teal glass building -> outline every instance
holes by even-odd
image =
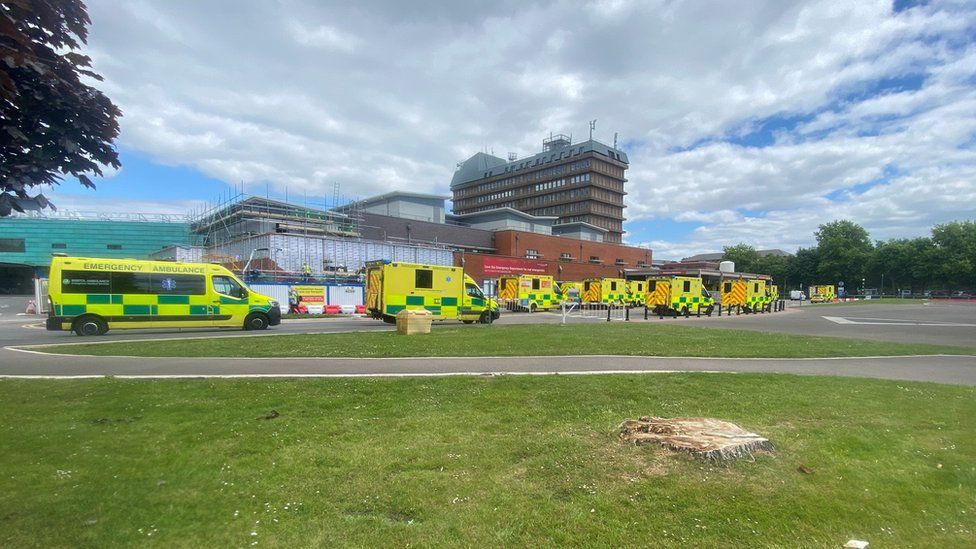
[[[185,222],[113,220],[107,219],[79,219],[32,217],[0,217],[0,294],[26,295],[33,293],[33,278],[46,276],[52,254],[59,253],[80,257],[149,259],[149,255],[171,245],[193,245],[200,239],[191,233],[190,224]]]

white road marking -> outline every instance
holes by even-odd
[[[827,320],[838,324],[851,325],[870,325],[893,326],[924,326],[947,327],[976,327],[976,324],[968,323],[955,323],[932,321],[914,321],[903,319],[852,318],[828,316],[821,316]]]
[[[97,379],[109,377],[120,379],[191,379],[214,378],[224,379],[273,378],[371,378],[394,377],[444,377],[467,376],[476,377],[487,376],[530,376],[628,374],[666,374],[689,373],[722,374],[735,374],[739,372],[729,371],[701,370],[583,370],[579,371],[485,372],[409,373],[272,373],[260,374],[137,374],[97,375],[89,374],[67,375],[38,375],[0,374],[0,379],[48,379],[52,380],[75,379]]]

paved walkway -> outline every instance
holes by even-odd
[[[321,358],[147,358],[62,356],[2,349],[0,353],[0,376],[25,376],[80,377],[103,376],[164,377],[246,377],[257,376],[280,377],[518,374],[577,374],[631,372],[663,372],[686,371],[786,373],[805,375],[824,375],[932,382],[976,386],[976,356],[926,356],[816,359],[741,359],[595,356],[539,357],[391,358],[381,359]]]

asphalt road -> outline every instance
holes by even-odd
[[[596,356],[539,357],[411,358],[378,359],[312,358],[243,359],[237,358],[166,358],[86,357],[31,354],[8,350],[0,370],[2,376],[56,376],[82,377],[106,375],[140,377],[292,377],[517,374],[571,374],[686,371],[787,373],[806,375],[825,375],[935,382],[976,386],[976,356],[891,357],[840,359],[728,359]]]
[[[0,348],[0,375],[53,376],[127,375],[136,376],[218,376],[241,375],[302,376],[339,375],[435,375],[470,374],[583,373],[623,371],[711,371],[791,373],[811,375],[836,375],[976,385],[976,357],[900,357],[844,359],[711,359],[640,357],[531,357],[495,359],[477,358],[367,359],[241,359],[68,357],[19,352]],[[661,320],[652,316],[648,321],[798,334],[968,346],[976,348],[976,303],[916,303],[908,305],[838,305],[793,307],[783,312],[768,314]],[[237,330],[115,331],[97,341],[174,338],[259,337],[280,334],[389,330],[393,327],[367,318],[288,320],[266,332],[245,332]],[[70,343],[85,341],[69,333],[44,331],[37,318],[0,318],[0,346]],[[561,322],[561,314],[504,314],[500,324]],[[600,322],[599,318],[575,319],[571,322]],[[644,323],[641,313],[633,315],[631,322]]]

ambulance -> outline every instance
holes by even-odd
[[[80,336],[103,335],[111,329],[233,327],[249,330],[262,330],[280,323],[281,313],[278,302],[267,296],[251,291],[231,271],[217,264],[71,257],[58,256],[52,259],[49,278],[50,313],[46,323],[47,330],[71,330]]]
[[[747,282],[743,280],[733,280],[722,283],[720,290],[720,302],[723,307],[729,310],[736,307],[740,309],[746,307],[747,287]]]
[[[498,278],[497,293],[498,300],[503,302],[509,310],[527,311],[531,313],[539,310],[548,311],[558,306],[559,302],[555,293],[555,283],[553,277],[545,275],[512,275]]]
[[[366,266],[366,309],[369,316],[391,323],[396,322],[396,314],[402,310],[428,310],[432,315],[433,320],[458,320],[468,324],[478,321],[486,322],[499,316],[498,306],[494,301],[484,295],[477,283],[462,271],[461,267],[404,263],[384,260],[368,262]]]
[[[645,304],[648,285],[647,279],[642,280],[628,280],[626,283],[627,293],[627,297],[626,301],[633,307],[643,306]]]
[[[768,290],[771,303],[779,300],[780,298],[778,287],[777,285],[768,285]]]
[[[714,300],[704,287],[700,277],[691,277],[674,276],[648,278],[645,302],[645,306],[656,314],[661,315],[679,315],[704,314],[710,316],[714,309]]]
[[[599,279],[584,279],[581,297],[582,303],[600,303],[610,305],[623,305],[627,299],[627,284],[625,280],[620,278],[603,278]]]
[[[816,303],[829,302],[833,301],[836,297],[835,287],[832,285],[816,285],[811,287],[810,285],[808,295],[811,303]]]
[[[770,297],[767,291],[767,285],[765,280],[758,279],[746,281],[746,302],[744,310],[751,313],[763,313],[769,311]]]
[[[556,286],[556,298],[559,303],[568,302],[579,303],[582,296],[582,282],[570,281],[557,281]]]
[[[728,309],[735,307],[744,312],[749,313],[766,312],[769,308],[770,298],[767,293],[765,280],[737,280],[723,282],[721,290],[721,304]]]

